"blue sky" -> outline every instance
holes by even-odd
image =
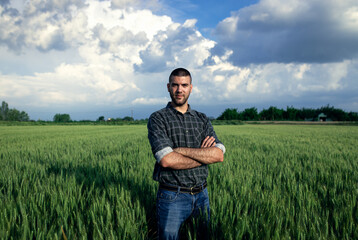
[[[211,0],[197,0],[193,1],[187,0],[175,0],[166,2],[171,5],[170,6],[172,14],[169,16],[173,17],[174,21],[183,22],[188,19],[198,19],[196,26],[201,33],[206,36],[213,38],[214,36],[210,35],[211,31],[215,28],[219,21],[221,21],[226,18],[230,16],[230,12],[239,10],[241,8],[254,4],[258,2],[257,0],[227,0],[223,1]],[[167,14],[164,12],[158,11],[159,14]]]
[[[133,116],[138,119],[147,118],[150,113],[165,106],[170,99],[166,87],[168,76],[174,68],[185,67],[192,72],[194,88],[189,100],[192,107],[213,117],[219,116],[226,108],[233,107],[239,110],[255,106],[260,110],[272,106],[283,108],[287,106],[314,108],[329,105],[348,111],[358,112],[358,2],[354,0],[241,0],[206,1],[182,0],[165,1],[159,0],[114,0],[110,1],[88,0],[0,0],[0,100],[8,103],[9,107],[28,112],[31,119],[51,120],[56,113],[69,113],[74,120],[90,119],[94,120],[103,115],[107,118]]]

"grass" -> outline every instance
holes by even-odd
[[[0,126],[0,228],[0,239],[64,239],[65,234],[68,239],[151,239],[155,237],[155,200],[157,184],[152,178],[154,161],[147,138],[146,126],[75,126]],[[210,166],[208,185],[211,204],[211,226],[213,239],[358,239],[358,149],[358,130],[356,126],[237,125],[233,126],[215,126],[215,130],[227,149],[224,163]]]

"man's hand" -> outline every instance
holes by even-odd
[[[215,138],[211,136],[212,137],[208,136],[203,140],[203,141],[201,145],[201,149],[202,148],[214,147],[216,145],[215,140]]]

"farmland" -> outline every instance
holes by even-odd
[[[0,126],[0,239],[63,239],[65,235],[69,239],[152,239],[155,235],[155,201],[157,185],[152,179],[154,160],[147,138],[146,126],[83,126]],[[208,185],[211,207],[211,228],[213,239],[358,239],[358,126],[284,125],[259,125],[215,126],[216,133],[227,148],[224,162],[210,166]]]

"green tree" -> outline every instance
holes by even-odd
[[[53,116],[53,121],[56,122],[70,122],[71,120],[70,115],[68,114],[63,114],[57,113],[59,114],[55,114],[54,118]]]
[[[260,113],[260,118],[263,120],[273,120],[271,121],[283,120],[283,110],[281,109],[275,108],[277,107],[270,106],[269,109],[263,109]]]
[[[298,115],[299,115],[299,119],[303,120],[307,120],[312,119],[312,120],[316,117],[317,117],[319,113],[317,113],[317,110],[306,108],[301,108],[303,109],[299,110]]]
[[[250,121],[255,120],[259,120],[259,115],[257,109],[258,108],[253,107],[251,108],[247,108],[242,112],[240,113],[240,117],[241,119],[240,120]]]
[[[97,120],[98,121],[104,121],[105,120],[104,116],[100,116]]]
[[[22,111],[21,112],[18,110],[14,108],[13,109],[9,109],[8,104],[4,101],[2,101],[2,104],[0,108],[0,120],[9,121],[28,121],[30,120],[28,115],[26,112]]]
[[[332,106],[331,108],[328,103],[328,105],[324,107],[322,107],[317,111],[319,111],[327,115],[327,117],[332,119],[334,121],[347,121],[349,118],[348,114],[342,110],[340,109],[335,108]]]
[[[287,110],[283,112],[283,117],[285,120],[289,120],[294,121],[299,120],[299,110],[294,108],[295,107],[288,107],[287,105],[286,109]]]
[[[9,110],[8,105],[5,101],[2,101],[1,110],[1,120],[5,120],[3,121],[7,120],[7,115]]]
[[[239,118],[239,114],[236,108],[229,108],[227,109],[216,119],[221,120],[238,120]]]
[[[126,121],[134,121],[134,119],[132,117],[126,116],[121,120]]]
[[[348,115],[348,120],[351,121],[358,121],[358,113],[354,112],[349,112]]]
[[[29,116],[26,112],[22,111],[20,113],[19,121],[30,121],[30,120]]]
[[[29,117],[27,113],[23,111],[20,112],[20,111],[14,108],[15,109],[9,109],[7,116],[7,120],[10,121],[29,121]]]
[[[18,120],[20,116],[20,112],[16,109],[10,109],[8,112],[7,116],[7,120],[10,121],[18,121]]]

